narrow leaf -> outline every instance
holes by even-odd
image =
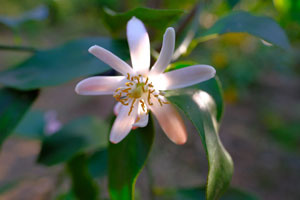
[[[0,147],[8,135],[12,133],[14,129],[18,124],[21,120],[23,116],[30,107],[38,95],[38,91],[37,90],[33,91],[24,92],[12,89],[5,88],[1,88],[3,89],[0,89]]]
[[[138,176],[144,166],[151,149],[154,138],[154,128],[153,123],[150,116],[148,125],[144,128],[139,128],[130,132],[128,136],[124,140],[117,144],[110,143],[108,148],[109,156],[109,167],[108,171],[109,181],[109,189],[110,195],[112,200],[133,200],[134,198],[135,183]]]
[[[0,82],[4,85],[22,90],[27,90],[59,85],[67,82],[73,79],[84,76],[88,76],[109,71],[111,68],[89,53],[88,50],[92,45],[98,45],[106,49],[111,51],[126,61],[128,57],[127,43],[122,40],[113,40],[106,38],[84,38],[86,39],[75,40],[52,49],[41,51],[37,51],[31,58],[11,69],[1,72],[0,73]]]
[[[14,134],[23,138],[30,139],[35,139],[40,140],[45,136],[44,131],[46,124],[45,117],[45,113],[41,111],[32,111],[32,110],[26,113],[26,114],[16,128],[15,127]]]
[[[220,140],[218,133],[218,124],[216,118],[216,104],[213,98],[207,93],[202,90],[185,90],[188,92],[180,91],[174,93],[168,97],[169,101],[179,107],[183,112],[191,121],[194,125],[199,133],[208,158],[209,168],[208,178],[207,185],[207,199],[212,200],[219,199],[222,194],[226,190],[230,183],[233,171],[233,164],[230,156],[223,146]],[[207,82],[198,86],[198,87],[209,88],[206,84],[208,84]]]
[[[262,16],[255,16],[247,12],[241,11],[236,11],[238,12],[233,12],[226,16],[218,20],[213,26],[203,33],[202,33],[199,38],[195,40],[202,40],[202,37],[205,37],[210,38],[210,36],[223,34],[228,33],[238,33],[242,32],[250,34],[260,38],[272,44],[274,44],[284,49],[289,50],[290,46],[288,39],[283,29],[278,25],[276,21],[268,17]]]
[[[67,168],[70,174],[72,182],[72,190],[76,197],[80,200],[86,200],[84,199],[92,200],[96,200],[98,199],[99,191],[97,184],[89,173],[88,168],[88,160],[86,155],[82,154],[80,154],[71,159],[67,164]]]
[[[157,29],[163,31],[170,25],[174,22],[183,14],[183,10],[173,9],[167,9],[163,10],[139,7],[129,11],[122,13],[117,13],[113,11],[108,9],[104,9],[104,12],[103,19],[105,23],[109,29],[112,33],[113,34],[115,34],[122,30],[124,30],[128,21],[134,16],[138,18],[143,21],[146,25]]]
[[[107,175],[108,167],[108,153],[107,149],[101,149],[97,151],[90,156],[88,162],[88,167],[91,174],[94,177],[100,178],[106,175]]]

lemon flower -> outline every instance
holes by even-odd
[[[169,72],[163,73],[170,62],[174,51],[175,41],[175,32],[173,28],[168,27],[164,35],[163,42],[160,54],[155,64],[150,68],[150,46],[149,37],[144,25],[139,19],[133,16],[127,24],[127,36],[130,52],[132,67],[109,51],[101,47],[96,45],[89,48],[89,52],[121,74],[123,76],[97,76],[88,78],[81,81],[77,84],[75,90],[78,94],[85,95],[112,95],[119,102],[114,106],[114,111],[117,116],[112,127],[109,140],[113,143],[117,143],[127,136],[133,127],[143,127],[147,125],[149,109],[153,113],[166,135],[176,144],[184,144],[187,140],[186,128],[181,117],[174,107],[167,100],[163,95],[163,91],[176,89],[186,87],[212,78],[215,74],[215,69],[207,65],[195,65]]]

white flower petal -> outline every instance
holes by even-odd
[[[137,122],[132,125],[135,127],[145,127],[148,123],[149,119],[149,115],[146,113],[142,113],[138,115],[136,120]]]
[[[115,90],[126,82],[126,78],[123,76],[97,76],[93,77],[87,78],[81,81],[77,84],[75,89],[76,93],[80,94],[81,95],[104,95],[113,94]]]
[[[117,116],[119,113],[122,106],[123,105],[119,102],[114,106],[113,110],[115,115]]]
[[[170,140],[179,145],[186,143],[187,139],[187,135],[185,126],[183,121],[181,117],[174,107],[170,104],[165,104],[162,106],[155,100],[153,98],[153,105],[149,107],[157,119],[161,127]],[[162,100],[166,101],[165,99]]]
[[[156,89],[161,90],[169,90],[181,88],[189,86],[205,81],[214,77],[216,72],[214,68],[208,65],[193,65],[195,66],[191,66],[176,70],[164,73],[157,76],[151,77],[151,80],[155,86]]]
[[[144,25],[140,20],[135,17],[132,17],[130,21],[127,24],[127,37],[130,50],[131,59],[133,70],[141,73],[145,73],[149,70],[150,64],[150,43],[148,34]]]
[[[132,111],[129,116],[128,114],[130,109],[130,106],[124,106],[122,105],[119,113],[112,127],[110,135],[110,141],[113,143],[117,143],[119,142],[126,137],[131,130],[134,123],[138,114],[137,103],[132,110]]]
[[[102,61],[111,67],[115,70],[126,76],[128,74],[126,73],[134,74],[134,72],[132,68],[125,62],[115,55],[109,51],[99,46],[95,45],[91,47],[90,47],[88,51]]]
[[[165,31],[163,42],[160,54],[156,62],[153,66],[151,70],[151,74],[158,74],[162,73],[166,69],[170,62],[172,58],[174,50],[175,44],[175,32],[173,28],[171,27],[170,27]]]

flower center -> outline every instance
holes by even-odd
[[[127,73],[127,78],[128,82],[126,82],[124,87],[119,87],[121,88],[116,89],[113,97],[118,101],[127,107],[130,103],[130,109],[128,113],[129,116],[135,105],[137,106],[141,105],[141,106],[143,112],[148,112],[148,106],[153,105],[151,97],[152,98],[153,97],[158,101],[161,106],[163,106],[163,104],[169,104],[161,98],[164,97],[156,90],[155,89],[151,82],[150,82],[148,77],[144,77],[141,75],[136,76],[132,76],[131,77],[129,73]]]

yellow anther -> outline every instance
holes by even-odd
[[[151,82],[149,85],[148,83],[148,87],[154,87]]]
[[[133,85],[134,84],[130,82],[126,82],[125,85],[128,86],[128,87]]]
[[[135,122],[135,123],[139,122],[141,118],[138,116]]]
[[[131,78],[129,73],[127,73],[127,79],[130,80]]]
[[[121,98],[121,93],[114,95],[114,98],[118,99],[117,100]]]
[[[118,88],[114,91],[117,92],[122,88]]]
[[[134,76],[133,79],[135,79],[139,82],[137,83],[140,84],[140,81],[138,76]]]

